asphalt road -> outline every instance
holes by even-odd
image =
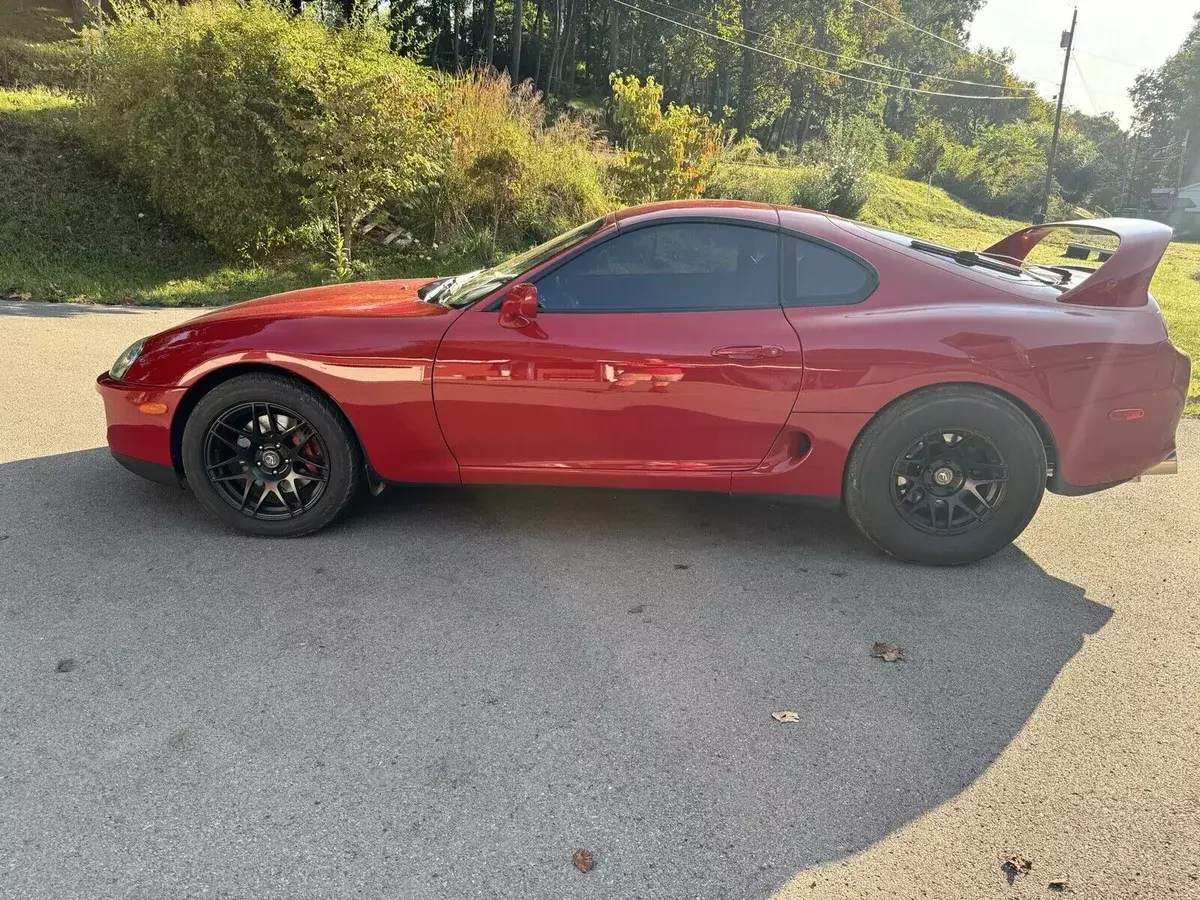
[[[390,490],[338,528],[298,541],[255,540],[220,529],[186,494],[136,479],[108,457],[92,379],[133,339],[186,317],[179,313],[0,304],[0,875],[0,898],[132,898],[465,898],[1044,897],[1059,876],[1076,898],[1200,897],[1200,537],[1200,422],[1180,430],[1184,473],[1073,500],[1050,497],[1018,546],[967,569],[937,570],[895,563],[870,550],[839,512],[707,496],[549,490]],[[906,660],[891,665],[869,657],[873,641],[900,643]],[[1033,864],[1009,886],[1000,867],[1007,853]],[[576,847],[593,853],[596,868],[583,875],[570,862]],[[798,723],[775,724],[771,711],[796,710]]]

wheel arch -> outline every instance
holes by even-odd
[[[1051,478],[1057,464],[1058,454],[1055,437],[1044,417],[1024,399],[1008,391],[990,384],[968,381],[950,381],[921,386],[898,395],[881,408],[863,425],[850,448],[842,478],[842,496],[845,497],[846,481],[849,474],[849,461],[872,423],[897,404],[919,394],[929,393],[948,388],[957,388],[998,397],[1011,403],[1019,409],[1033,425],[1042,441],[1048,464],[1047,478]]]
[[[178,404],[171,423],[170,445],[172,464],[177,474],[183,478],[182,451],[183,433],[192,412],[203,397],[219,385],[238,377],[249,374],[265,374],[285,377],[302,384],[319,393],[334,406],[353,438],[366,465],[368,476],[373,486],[377,477],[367,457],[364,445],[352,421],[336,399],[314,381],[285,367],[268,363],[248,362],[229,364],[208,372],[190,385]]]

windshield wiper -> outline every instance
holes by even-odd
[[[418,297],[426,302],[432,303],[436,302],[438,296],[444,293],[456,280],[458,276],[454,276],[431,282],[418,290]]]
[[[1066,281],[1060,276],[1042,276],[1028,268],[1012,263],[1005,262],[994,257],[969,250],[959,250],[914,239],[911,243],[912,248],[944,257],[966,266],[975,266],[1017,276],[1026,275],[1044,284],[1059,286]]]
[[[1024,271],[1021,267],[990,258],[969,250],[959,250],[914,239],[910,243],[912,248],[951,259],[963,265],[976,266],[1006,273],[1019,275]]]

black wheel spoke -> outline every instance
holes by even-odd
[[[215,428],[210,431],[210,437],[214,438],[236,453],[241,452],[241,448],[235,443],[227,439],[216,431]]]
[[[244,509],[252,488],[255,483],[253,479],[247,478],[245,487],[240,499],[238,507],[239,511]]]

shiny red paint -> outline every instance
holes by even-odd
[[[661,220],[698,217],[748,221],[838,245],[870,262],[880,283],[865,301],[849,305],[696,312],[590,313],[539,310],[518,292],[502,307],[503,289],[462,311],[419,300],[420,280],[329,286],[279,295],[215,311],[151,338],[122,381],[100,377],[112,449],[125,457],[178,467],[178,439],[187,413],[207,387],[239,372],[265,368],[289,372],[316,385],[341,406],[377,476],[395,482],[524,483],[690,489],[840,497],[847,454],[871,417],[900,396],[935,384],[966,383],[990,387],[1022,404],[1044,429],[1055,463],[1051,488],[1072,491],[1130,479],[1170,454],[1188,385],[1189,361],[1169,343],[1160,312],[1143,288],[1165,244],[1158,228],[1114,219],[1103,224],[1129,241],[1089,279],[1080,274],[1068,292],[1018,279],[1005,280],[941,257],[913,251],[856,224],[811,212],[740,203],[707,201],[658,204],[613,214],[588,241],[604,240],[615,230]],[[988,251],[1017,257],[1037,235],[1022,232]],[[167,414],[144,415],[139,404],[164,403]],[[1129,408],[1145,411],[1136,419],[1112,414]],[[515,280],[536,280],[542,266]]]

